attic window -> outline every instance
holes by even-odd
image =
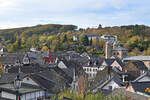
[[[118,55],[119,55],[118,51],[117,54]]]
[[[27,79],[28,80],[29,80],[28,76]]]
[[[112,86],[109,86],[109,90],[112,90]]]
[[[116,53],[113,53],[113,55],[116,55]]]

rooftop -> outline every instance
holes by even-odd
[[[33,92],[41,90],[40,88],[36,86],[23,83],[22,84],[20,90],[19,88],[19,93],[22,94]],[[6,91],[11,93],[16,94],[16,89],[15,91],[14,84],[13,83],[9,83],[7,84],[1,84],[0,87],[1,90]]]
[[[122,59],[124,60],[122,61],[127,60],[136,60],[145,61],[149,61],[150,60],[150,56],[129,56]]]
[[[120,46],[119,46],[115,48],[113,48],[113,50],[122,51],[126,51],[126,49]]]

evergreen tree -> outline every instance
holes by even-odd
[[[87,36],[88,35],[85,35],[81,37],[81,42],[80,40],[81,43],[79,44],[86,46],[90,45],[89,44],[89,40]]]
[[[67,35],[65,34],[63,38],[63,41],[61,42],[67,42]]]

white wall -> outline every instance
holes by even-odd
[[[16,99],[16,95],[14,94],[9,93],[4,91],[2,91],[1,96],[1,97],[11,99],[15,100]]]
[[[37,100],[37,98],[41,97],[45,97],[45,91],[36,91],[34,92],[25,94],[21,96],[21,100]]]
[[[94,78],[96,76],[97,72],[98,70],[99,72],[99,68],[97,67],[83,67],[84,71],[88,74],[89,78]]]
[[[115,83],[117,82],[114,82],[113,80],[108,83],[110,84],[108,84],[102,88],[105,89],[109,89],[109,86],[112,86],[112,90],[116,89],[114,88],[119,88],[119,85]]]

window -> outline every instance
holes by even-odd
[[[95,69],[93,69],[93,72],[95,72]]]
[[[109,90],[112,90],[112,86],[109,86]]]
[[[117,55],[119,55],[119,52],[117,52]]]
[[[88,67],[87,69],[87,73],[89,71]]]
[[[116,55],[115,51],[113,54],[114,55]]]
[[[90,68],[90,73],[92,71]]]
[[[28,80],[29,80],[28,76],[27,79]]]

